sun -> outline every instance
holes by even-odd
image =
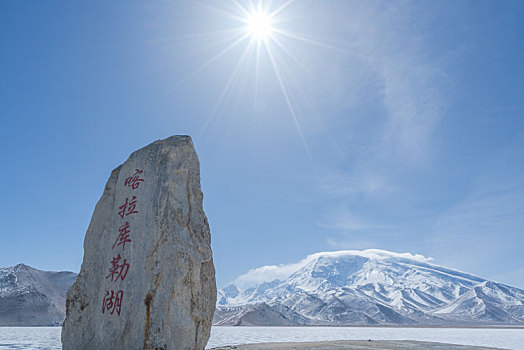
[[[256,39],[261,40],[267,39],[270,35],[273,30],[271,16],[263,11],[259,10],[248,15],[245,21],[247,25],[247,31],[249,35]]]
[[[294,66],[301,68],[306,72],[312,73],[308,66],[288,48],[288,41],[296,41],[307,44],[340,51],[338,48],[296,32],[287,30],[290,20],[296,17],[289,8],[296,0],[282,0],[277,8],[276,1],[268,0],[239,0],[221,1],[220,3],[231,3],[224,8],[211,6],[197,0],[194,2],[214,13],[221,14],[239,24],[225,30],[217,30],[216,33],[220,35],[227,33],[226,46],[193,71],[188,77],[193,76],[202,71],[235,48],[244,45],[237,62],[233,66],[231,74],[222,91],[208,121],[203,129],[221,112],[225,100],[232,90],[235,81],[246,78],[241,76],[246,67],[249,59],[253,58],[254,69],[246,71],[253,71],[254,91],[254,101],[258,100],[259,88],[259,81],[262,69],[272,68],[273,72],[298,133],[306,152],[311,160],[311,154],[300,124],[299,117],[293,103],[294,98],[286,77],[286,72],[282,61],[286,59],[292,61]],[[202,33],[202,37],[206,37],[213,33]]]

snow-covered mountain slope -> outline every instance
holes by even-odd
[[[72,272],[50,272],[38,270],[22,264],[6,268],[0,268],[0,326],[40,326],[61,324],[65,317],[65,298],[67,291],[76,279],[76,274]]]
[[[214,321],[214,325],[256,326],[281,326],[302,325],[306,325],[310,323],[310,320],[291,310],[287,307],[279,305],[275,305],[271,307],[265,303],[258,303],[239,307],[221,308],[220,312],[215,315]]]
[[[217,320],[226,309],[237,308],[237,318],[231,317],[221,324],[242,324],[242,313],[238,311],[251,305],[264,303],[275,312],[284,308],[303,318],[298,324],[337,325],[445,325],[524,324],[524,290],[497,283],[466,273],[433,264],[418,256],[394,253],[381,250],[343,251],[313,254],[286,279],[260,283],[241,291],[234,285],[219,291],[217,305]]]

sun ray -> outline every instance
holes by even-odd
[[[355,55],[354,53],[342,48],[327,44],[320,41],[319,41],[295,34],[290,33],[286,31],[277,28],[273,28],[273,31],[284,36],[297,40],[304,42],[321,47],[339,52],[341,52],[347,54]]]
[[[170,38],[158,39],[152,40],[148,43],[154,44],[173,43],[177,42],[188,41],[196,39],[202,39],[221,36],[229,34],[239,33],[243,30],[239,28],[231,28],[227,29],[217,30],[203,33],[198,33],[190,35],[181,36]]]
[[[273,42],[279,46],[290,58],[302,68],[310,74],[312,74],[312,71],[301,61],[297,58],[280,42],[276,36],[272,36],[271,38],[272,42]]]
[[[233,38],[232,42],[228,41],[226,47],[208,60],[189,75],[193,76],[204,69],[249,38],[247,45],[242,49],[238,49],[241,54],[223,88],[219,92],[219,96],[209,116],[203,126],[199,136],[205,133],[214,120],[223,114],[226,105],[226,101],[232,97],[234,86],[249,81],[254,82],[253,109],[257,110],[259,97],[264,89],[263,80],[267,68],[270,75],[275,77],[284,100],[306,154],[312,165],[316,167],[304,132],[301,125],[304,121],[301,116],[307,108],[300,99],[301,95],[300,86],[296,86],[287,80],[288,76],[288,69],[294,71],[296,66],[312,75],[312,71],[308,64],[307,57],[303,57],[292,50],[289,44],[300,45],[307,44],[345,54],[360,57],[348,47],[332,41],[318,40],[314,37],[295,32],[279,25],[290,20],[290,16],[283,17],[284,12],[290,8],[297,0],[283,0],[278,2],[270,0],[233,0],[224,8],[210,6],[197,0],[199,5],[211,11],[222,14],[239,21],[240,25],[237,29],[243,31],[242,35]],[[253,78],[245,80],[241,72],[251,72]],[[249,53],[251,65],[245,65]]]
[[[244,18],[241,17],[228,12],[203,3],[198,1],[195,1],[194,3],[211,11],[219,13],[239,21],[244,21]]]
[[[286,102],[300,138],[310,161],[313,165],[313,161],[309,147],[307,143],[301,127],[297,117],[290,98],[287,90],[284,83],[277,65],[270,47],[266,41],[264,41],[264,45],[267,51],[279,84],[280,86]]]
[[[232,43],[225,48],[216,55],[214,56],[199,67],[189,74],[183,79],[177,84],[180,84],[186,81],[190,78],[194,76],[203,70],[207,67],[212,63],[222,56],[241,42],[249,36],[249,33],[245,33],[237,39]]]
[[[256,108],[256,103],[258,99],[259,70],[260,62],[260,54],[261,42],[259,39],[257,42],[256,52],[255,63],[255,83],[254,90],[255,88],[254,95],[254,104]]]
[[[232,0],[233,2],[239,9],[243,14],[245,17],[249,15],[250,11],[237,0]]]
[[[250,40],[244,50],[231,75],[223,89],[221,94],[218,99],[209,117],[204,124],[198,137],[200,138],[205,132],[210,124],[214,119],[228,93],[231,88],[232,84],[236,77],[244,60],[251,48],[254,40]]]
[[[231,88],[233,82],[236,78],[245,59],[251,48],[252,48],[253,42],[251,39],[248,43],[235,67],[220,96],[212,111],[212,115],[216,114],[220,106],[224,100],[228,92]]]
[[[271,18],[274,18],[276,16],[283,10],[289,6],[289,5],[295,1],[296,0],[289,0],[281,6],[269,14],[270,19]]]
[[[262,1],[260,0],[258,0],[258,2],[255,0],[251,0],[249,1],[253,3],[253,9],[257,10],[258,11],[262,11]],[[258,3],[258,7],[257,5]]]

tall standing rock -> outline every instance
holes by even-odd
[[[216,300],[216,289],[208,223],[202,205],[203,197],[200,186],[199,160],[189,136],[174,136],[153,143],[133,153],[126,162],[112,172],[101,198],[97,204],[84,241],[84,257],[79,277],[67,293],[66,314],[62,334],[63,349],[149,349],[153,350],[204,349],[208,339]]]

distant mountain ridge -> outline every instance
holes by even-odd
[[[243,290],[233,285],[218,291],[217,308],[214,320],[215,325],[425,325],[431,326],[446,325],[524,325],[524,290],[487,280],[480,277],[430,263],[426,260],[409,254],[401,254],[380,250],[342,251],[315,254],[286,279],[260,283]]]
[[[480,277],[437,265],[405,255],[378,250],[360,251],[342,251],[317,254],[286,278],[256,284],[244,290],[232,285],[218,291],[217,306],[213,323],[217,325],[260,325],[269,326],[314,325],[414,325],[441,326],[524,325],[524,290],[484,279]],[[65,294],[78,275],[72,272],[51,272],[38,270],[23,264],[0,269],[0,326],[45,326],[62,324],[65,315]]]
[[[15,266],[4,268],[0,268],[0,326],[45,326],[60,325],[63,321],[65,317],[65,298],[67,291],[76,279],[77,274],[72,272],[51,272],[38,270],[24,264],[20,264]]]

